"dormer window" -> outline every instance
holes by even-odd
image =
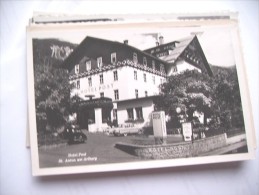
[[[138,62],[138,60],[137,53],[133,53],[133,61],[136,65]]]
[[[143,65],[146,66],[147,66],[147,58],[145,57],[143,57]]]
[[[89,71],[91,70],[91,61],[86,61],[86,70]]]
[[[98,68],[101,68],[103,64],[102,63],[102,57],[98,57],[97,60],[97,64]]]
[[[78,64],[76,65],[75,66],[75,74],[79,74],[79,64]]]
[[[117,60],[116,57],[116,52],[112,53],[111,54],[111,63],[114,64],[115,64]]]

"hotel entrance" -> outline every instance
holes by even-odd
[[[77,113],[77,122],[81,130],[82,129],[87,129],[88,131],[88,124],[96,123],[95,122],[94,108],[90,108],[84,107],[83,108],[79,108],[79,109]]]
[[[104,97],[100,98],[83,101],[78,102],[77,118],[77,122],[80,128],[82,129],[86,129],[89,131],[96,131],[101,128],[101,127],[103,123],[107,123],[109,125],[111,122],[111,112],[113,108],[113,106],[112,99]],[[92,128],[91,130],[88,128]]]

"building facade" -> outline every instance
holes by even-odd
[[[195,37],[187,42],[172,42],[164,45],[161,39],[159,44],[153,48],[143,51],[129,45],[127,40],[122,43],[91,37],[86,37],[73,52],[64,62],[63,67],[69,70],[70,76],[70,81],[73,86],[71,93],[71,97],[76,96],[80,97],[84,102],[106,98],[110,98],[113,106],[109,113],[104,115],[102,110],[98,107],[91,109],[87,109],[83,112],[79,113],[81,121],[89,121],[90,118],[93,122],[95,131],[102,131],[102,125],[108,121],[116,121],[117,124],[134,123],[140,126],[150,126],[152,123],[151,118],[151,114],[154,109],[154,100],[159,94],[159,85],[166,81],[166,77],[188,68],[182,64],[185,63],[189,66],[202,71],[207,70],[202,67],[207,61],[202,59],[197,53],[191,53],[189,46],[196,47],[201,47],[195,42],[199,39]],[[81,126],[88,128],[89,122],[81,122]],[[188,59],[187,55],[192,55],[196,57],[193,61]],[[92,111],[92,114],[87,113]]]
[[[197,70],[200,72],[204,72],[211,76],[213,75],[213,74],[205,56],[205,55],[199,42],[197,36],[191,36],[175,41],[164,44],[163,37],[164,36],[160,36],[159,38],[159,42],[156,43],[156,46],[148,49],[144,50],[144,52],[148,53],[162,60],[168,62],[169,66],[167,69],[167,74],[168,76],[183,72],[183,71],[190,70]]]

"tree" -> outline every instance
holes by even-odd
[[[187,84],[186,88],[187,96],[187,100],[186,102],[188,110],[188,114],[189,120],[192,120],[194,111],[200,112],[204,114],[204,119],[203,123],[207,126],[207,119],[211,114],[211,106],[213,102],[211,92],[212,94],[212,89],[209,82],[209,78],[200,77],[196,77],[196,78],[192,80]]]
[[[37,124],[37,128],[38,132],[48,130],[53,131],[62,126],[66,124],[67,118],[69,114],[70,100],[70,86],[68,78],[69,78],[68,72],[64,69],[56,68],[53,63],[52,59],[47,60],[48,63],[43,64],[41,60],[37,60],[42,63],[34,63],[34,73],[35,95],[36,114]]]
[[[214,76],[210,77],[206,74],[200,73],[197,71],[186,71],[177,75],[170,76],[165,83],[161,85],[161,91],[159,100],[155,102],[156,106],[160,109],[165,111],[173,120],[177,119],[176,107],[179,107],[186,112],[189,121],[192,121],[194,112],[196,111],[204,114],[204,124],[207,125],[207,119],[211,118],[210,124],[217,128],[221,126],[226,129],[234,127],[244,127],[243,112],[242,110],[240,93],[237,75],[235,66],[228,68],[217,67],[212,66]]]
[[[167,82],[161,85],[161,94],[160,100],[156,103],[159,108],[163,110],[173,118],[177,117],[176,108],[178,107],[183,108],[180,110],[185,110],[189,120],[191,121],[193,118],[193,114],[195,111],[204,113],[204,122],[206,125],[208,116],[210,116],[211,112],[212,96],[211,97],[212,89],[210,83],[212,82],[210,77],[195,70],[190,71],[189,70],[177,75],[173,75],[168,78]]]
[[[243,113],[242,109],[240,91],[239,87],[237,74],[235,66],[227,68],[226,68],[218,68],[214,70],[215,72],[215,76],[214,81],[215,85],[214,94],[213,94],[215,101],[213,107],[215,113],[220,120],[220,121],[223,127],[230,128],[233,126],[236,127],[244,127]]]
[[[53,48],[59,49],[58,53],[67,49],[71,51],[76,47],[76,45],[63,41],[56,39],[33,39],[33,54],[34,76],[35,101],[36,111],[37,128],[38,132],[45,133],[47,129],[49,132],[54,131],[66,124],[69,113],[71,111],[70,106],[70,91],[71,87],[69,83],[69,74],[66,69],[59,68],[65,57],[60,58],[60,55],[54,55]]]

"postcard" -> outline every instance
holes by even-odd
[[[32,171],[34,176],[147,169],[246,160],[254,158],[255,138],[251,109],[240,40],[237,19],[222,17],[194,18],[187,17],[176,20],[171,19],[161,20],[133,20],[129,21],[117,20],[103,20],[96,22],[50,23],[37,23],[29,25],[27,29],[28,93],[29,130],[28,134],[31,148]]]

